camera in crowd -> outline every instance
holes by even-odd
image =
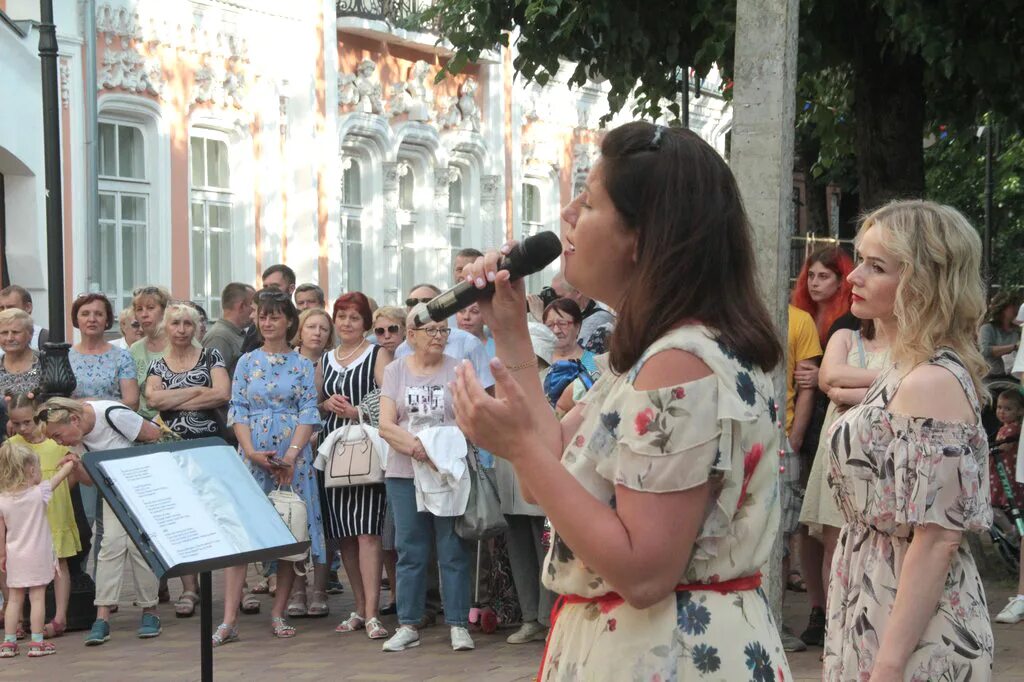
[[[545,286],[540,291],[538,295],[543,303],[544,308],[546,308],[554,301],[560,297],[555,290],[550,286]]]

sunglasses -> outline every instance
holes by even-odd
[[[419,298],[407,298],[405,302],[407,307],[411,308],[415,306],[420,303],[428,303],[433,300],[433,297],[423,297]]]
[[[133,296],[137,296],[145,294],[156,294],[160,293],[160,287],[154,286],[143,286],[133,290]]]
[[[141,328],[141,324],[138,320],[134,320],[129,323],[129,326],[133,329],[139,329]]]
[[[400,325],[390,325],[386,327],[377,327],[374,329],[374,333],[379,336],[382,336],[386,332],[393,335],[398,333],[400,330]]]
[[[269,289],[264,289],[257,293],[256,298],[258,300],[291,301],[291,297],[285,292],[278,289],[271,288]]]

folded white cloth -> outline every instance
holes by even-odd
[[[460,516],[466,512],[471,485],[467,462],[468,446],[464,435],[455,425],[426,428],[415,435],[422,442],[427,455],[434,466],[413,459],[413,468],[417,511],[430,513],[440,517]]]

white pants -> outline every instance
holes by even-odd
[[[159,582],[117,518],[107,503],[102,506],[103,535],[96,566],[96,597],[94,602],[95,606],[113,606],[118,604],[126,564],[131,563],[136,595],[136,602],[141,608],[155,607],[158,603]]]

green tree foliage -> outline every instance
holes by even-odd
[[[1006,287],[1024,285],[1024,137],[1019,132],[1001,136],[993,168],[994,187],[993,198],[992,278],[994,283]],[[925,150],[927,190],[927,198],[958,207],[981,232],[984,226],[985,150],[984,140],[977,137],[973,126],[962,128],[957,135],[944,126],[933,131],[937,141]]]

